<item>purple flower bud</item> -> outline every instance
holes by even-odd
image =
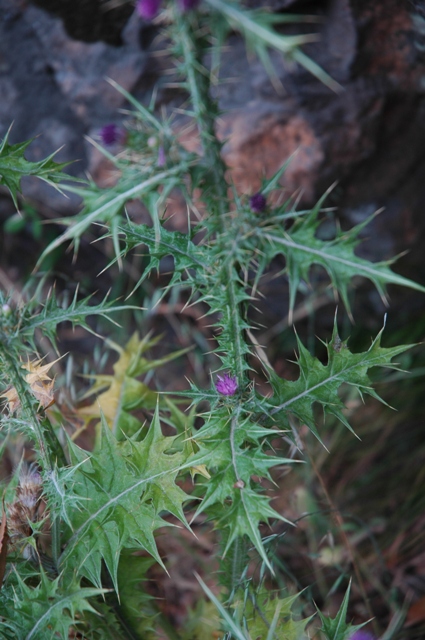
[[[126,133],[124,129],[113,123],[104,126],[100,131],[100,136],[103,143],[108,146],[114,144],[118,142],[124,142],[126,135]]]
[[[215,383],[216,389],[220,394],[227,396],[233,396],[238,388],[238,385],[236,377],[233,377],[226,373],[222,376],[218,375],[217,378],[217,382]]]
[[[249,202],[251,208],[253,212],[258,213],[259,213],[263,212],[266,206],[266,199],[264,195],[259,192],[250,197]]]
[[[375,636],[372,634],[366,631],[361,630],[357,630],[352,636],[351,635],[349,640],[376,640]]]
[[[178,4],[182,12],[187,12],[191,10],[196,9],[199,4],[200,0],[178,0]]]
[[[161,4],[161,0],[137,0],[136,7],[137,12],[142,19],[147,20],[152,20],[158,14]]]

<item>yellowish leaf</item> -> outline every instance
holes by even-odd
[[[42,407],[46,409],[54,403],[54,380],[47,375],[51,368],[60,358],[55,361],[41,365],[42,359],[30,361],[28,358],[28,362],[21,367],[29,372],[24,377],[29,386],[32,393],[39,402]],[[6,398],[9,411],[13,413],[19,409],[22,404],[15,386],[11,386],[0,396]]]

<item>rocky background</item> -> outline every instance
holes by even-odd
[[[243,191],[254,192],[264,171],[269,176],[292,154],[296,152],[282,183],[289,195],[298,189],[303,205],[311,205],[334,181],[338,183],[328,201],[352,225],[384,206],[384,211],[367,230],[370,241],[364,248],[375,261],[409,250],[398,270],[424,283],[425,269],[422,253],[425,191],[425,2],[387,0],[371,3],[366,0],[338,0],[310,2],[303,0],[275,0],[267,3],[273,10],[318,15],[320,23],[292,28],[319,32],[320,40],[303,49],[343,87],[336,94],[296,64],[282,61],[279,55],[271,53],[279,82],[272,82],[259,62],[246,56],[243,43],[237,35],[232,36],[223,59],[222,80],[216,95],[225,114],[218,127],[225,141],[224,157],[233,170],[233,178]],[[30,159],[38,159],[62,147],[56,159],[74,161],[68,171],[74,175],[88,173],[101,183],[107,181],[107,164],[83,136],[95,136],[101,126],[125,118],[119,110],[126,107],[124,98],[104,79],[110,77],[145,103],[157,86],[159,107],[178,106],[184,97],[168,86],[168,57],[155,54],[166,51],[167,43],[159,37],[162,25],[143,23],[129,1],[79,0],[56,2],[52,0],[0,0],[0,138],[12,124],[11,142],[36,137],[29,151]],[[66,199],[38,181],[26,180],[26,198],[51,218],[74,213],[79,202],[73,197]],[[3,191],[0,203],[3,218],[13,212]],[[264,3],[251,0],[251,8]]]

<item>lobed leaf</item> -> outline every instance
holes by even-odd
[[[373,367],[397,368],[396,364],[392,363],[393,358],[414,345],[405,345],[389,348],[381,348],[382,329],[366,352],[351,353],[346,343],[340,340],[335,323],[331,342],[327,344],[328,363],[324,364],[310,354],[297,337],[299,352],[297,362],[299,369],[299,378],[294,381],[283,380],[273,371],[269,369],[269,377],[275,394],[269,401],[269,412],[285,427],[289,427],[289,414],[296,416],[301,424],[306,424],[318,439],[322,442],[315,423],[313,408],[316,403],[321,406],[325,414],[330,413],[340,420],[348,429],[352,430],[343,412],[344,405],[337,392],[343,383],[348,384],[356,388],[360,395],[367,394],[383,402],[372,387],[368,372]]]
[[[247,416],[242,416],[239,405],[230,413],[226,407],[217,408],[214,413],[197,433],[195,439],[199,450],[192,459],[192,465],[205,464],[212,477],[207,483],[205,495],[195,515],[209,510],[217,505],[221,505],[220,512],[214,507],[213,512],[220,527],[228,529],[228,537],[225,552],[237,537],[246,535],[254,545],[267,566],[271,568],[269,561],[263,547],[258,527],[260,522],[268,522],[271,517],[287,521],[269,506],[269,499],[252,488],[252,477],[272,479],[269,473],[269,468],[294,461],[270,455],[263,451],[268,436],[276,435],[276,431],[253,423]]]
[[[72,497],[80,500],[80,507],[69,509],[67,520],[72,525],[67,534],[67,543],[60,560],[62,566],[68,569],[75,567],[96,586],[101,585],[101,567],[103,560],[113,580],[114,588],[118,588],[117,575],[120,552],[123,548],[134,548],[145,549],[159,564],[163,565],[158,553],[153,533],[158,528],[167,524],[161,517],[163,510],[172,513],[187,526],[182,507],[183,502],[189,498],[174,482],[180,470],[186,463],[190,454],[185,449],[169,453],[176,437],[163,437],[160,426],[157,410],[145,439],[141,441],[129,440],[120,444],[102,418],[102,436],[98,450],[89,455],[70,442],[71,461],[78,466],[73,476]]]
[[[53,159],[57,152],[55,152],[42,160],[37,162],[32,162],[25,159],[25,151],[33,141],[32,139],[11,146],[8,141],[11,129],[10,127],[4,138],[0,144],[0,183],[6,186],[10,193],[17,209],[19,208],[18,204],[17,195],[22,192],[21,185],[22,178],[26,176],[35,176],[54,187],[58,189],[57,185],[65,179],[70,177],[63,174],[63,169],[70,164],[70,162],[56,163]]]
[[[348,298],[348,285],[353,277],[362,276],[372,281],[383,298],[386,285],[391,283],[409,287],[424,293],[425,287],[418,284],[393,272],[389,267],[395,260],[389,260],[376,263],[372,263],[355,255],[354,250],[359,242],[358,235],[368,221],[361,224],[346,232],[337,231],[334,239],[329,241],[322,240],[316,236],[317,229],[321,223],[318,217],[320,206],[316,206],[309,215],[295,221],[291,229],[286,230],[282,227],[275,227],[269,231],[266,226],[258,229],[258,237],[262,239],[261,249],[267,256],[270,261],[275,255],[284,254],[286,261],[286,267],[290,288],[290,309],[294,307],[296,293],[301,279],[309,281],[309,270],[313,264],[321,265],[327,272],[333,285],[339,292],[347,309],[351,309]]]
[[[2,638],[17,640],[42,640],[53,637],[68,640],[70,632],[74,632],[80,623],[82,615],[88,611],[96,613],[89,601],[92,597],[106,593],[106,589],[81,587],[74,580],[69,584],[64,584],[60,576],[54,580],[50,580],[41,569],[39,576],[39,583],[34,586],[34,579],[27,584],[16,572],[10,581],[15,584],[6,585],[0,594],[0,633]],[[2,616],[7,611],[7,618]]]
[[[318,614],[322,624],[321,630],[325,636],[326,640],[348,640],[358,630],[367,624],[367,622],[359,625],[353,625],[346,622],[347,612],[351,585],[351,581],[350,581],[339,609],[335,617],[325,616],[321,611],[317,609]]]

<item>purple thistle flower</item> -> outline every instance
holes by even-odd
[[[361,630],[357,630],[352,636],[351,635],[349,640],[376,640],[375,636],[372,634],[366,631]]]
[[[266,199],[264,195],[259,192],[250,197],[249,202],[251,208],[253,212],[258,213],[259,213],[263,212],[266,206]]]
[[[233,377],[226,373],[222,376],[218,375],[216,383],[215,382],[216,390],[221,394],[227,396],[233,396],[238,388],[238,385],[236,377]]]
[[[108,146],[114,144],[118,142],[124,142],[126,133],[124,129],[113,123],[103,126],[100,132],[100,136],[103,144]]]
[[[196,9],[199,4],[200,0],[178,0],[178,4],[182,12],[187,12],[191,10]]]
[[[147,20],[152,20],[158,14],[161,4],[161,0],[137,0],[136,7],[137,12],[142,19]]]

